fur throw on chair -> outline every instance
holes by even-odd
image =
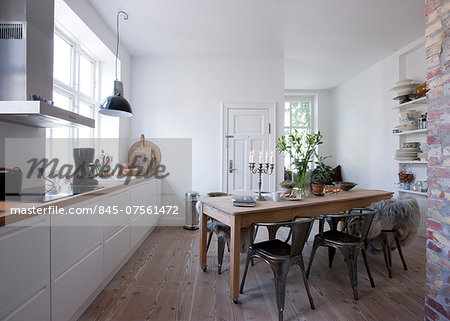
[[[386,229],[385,225],[389,225],[389,230],[396,230],[401,245],[408,245],[415,239],[420,218],[420,208],[416,199],[409,197],[407,198],[400,198],[385,200],[371,204],[369,208],[377,211],[374,217],[367,239],[367,250],[372,253],[377,253],[382,251],[382,244],[380,241],[380,234],[383,229]]]

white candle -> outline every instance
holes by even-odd
[[[265,156],[265,163],[268,163],[268,151],[266,151]]]
[[[273,164],[274,164],[273,153],[273,151],[271,151],[270,158],[270,163]]]
[[[251,160],[252,156],[252,152],[250,150],[249,155],[249,163],[253,162]]]
[[[259,163],[262,163],[262,151],[260,151],[259,154]]]

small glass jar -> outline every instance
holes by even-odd
[[[421,192],[427,192],[428,190],[428,188],[427,181],[423,181],[422,183]]]

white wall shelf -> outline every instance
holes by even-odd
[[[417,165],[422,164],[427,164],[427,161],[425,160],[413,160],[409,161],[407,160],[403,161],[401,160],[397,160],[398,164],[419,164]]]
[[[427,131],[426,127],[425,129],[420,129],[408,131],[406,131],[398,133],[394,133],[392,134],[398,136],[400,135],[417,134],[424,133],[428,132]]]
[[[403,52],[399,57],[399,68],[398,79],[412,79],[418,84],[426,81],[426,53],[424,41]],[[398,172],[405,171],[414,175],[414,182],[422,182],[422,186],[426,186],[424,182],[427,178],[427,161],[423,159],[407,160],[396,159],[394,163],[398,169]],[[408,190],[396,187],[396,196],[410,197],[415,198],[420,207],[421,217],[418,229],[420,235],[424,236],[427,224],[427,192]],[[423,97],[401,104],[397,102],[392,105],[393,112],[398,114],[399,122],[401,125],[403,119],[407,116],[407,113],[414,110],[418,115],[426,114],[426,105],[427,101],[426,97]],[[403,144],[407,142],[419,142],[422,150],[426,150],[427,140],[427,129],[426,128],[399,132],[401,133],[393,133],[393,140],[398,140],[398,148],[402,151]],[[395,180],[395,184],[399,184],[399,178],[396,174]],[[411,188],[415,185],[411,184]]]
[[[426,104],[426,97],[423,97],[416,99],[409,102],[404,103],[393,107],[393,109],[401,109],[413,106],[413,105],[422,104]]]
[[[410,190],[398,189],[398,192],[401,193],[405,193],[417,195],[423,196],[427,197],[427,192],[423,192]]]

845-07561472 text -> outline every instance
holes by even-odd
[[[102,215],[103,214],[118,214],[123,213],[131,215],[143,215],[147,214],[162,215],[172,214],[177,215],[178,213],[178,206],[142,206],[134,205],[127,206],[123,208],[118,206],[110,205],[112,206],[98,206],[98,213]]]

